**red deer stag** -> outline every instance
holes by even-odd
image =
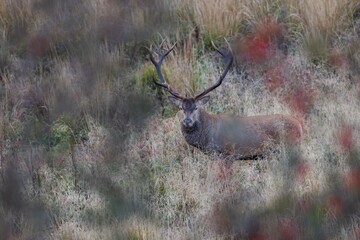
[[[155,66],[160,82],[154,80],[155,84],[167,90],[172,96],[167,97],[171,103],[179,107],[182,111],[181,129],[187,143],[201,150],[206,153],[214,152],[229,156],[233,159],[253,159],[263,155],[268,148],[280,143],[281,141],[294,143],[299,142],[302,135],[302,126],[299,120],[294,117],[277,114],[276,115],[250,116],[246,117],[217,114],[209,114],[201,107],[209,101],[209,96],[206,95],[221,85],[233,62],[233,56],[230,54],[226,54],[216,48],[217,52],[225,59],[227,59],[226,68],[216,83],[199,94],[190,98],[180,95],[175,89],[171,88],[165,80],[161,70],[162,63],[165,57],[174,49],[175,45],[164,53],[161,50],[161,44],[157,51],[158,57],[158,61],[155,60],[153,54],[150,52],[150,60]]]

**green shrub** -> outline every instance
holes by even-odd
[[[88,131],[86,124],[84,120],[75,118],[71,118],[67,116],[63,116],[58,119],[52,123],[51,127],[50,140],[50,146],[53,150],[63,152],[61,151],[66,151],[71,150],[72,145],[88,139],[87,135]]]

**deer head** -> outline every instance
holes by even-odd
[[[222,82],[229,70],[233,62],[233,58],[231,54],[227,55],[214,46],[216,50],[224,59],[228,59],[225,70],[215,84],[204,90],[199,94],[194,97],[189,98],[181,95],[174,89],[169,86],[165,80],[163,75],[161,71],[161,65],[164,59],[174,48],[176,44],[173,45],[170,49],[163,53],[161,50],[163,42],[158,49],[157,52],[159,58],[157,62],[151,52],[150,55],[150,60],[154,65],[158,74],[160,82],[159,82],[154,79],[154,83],[159,86],[167,90],[172,96],[169,96],[168,98],[170,102],[181,109],[183,116],[181,122],[182,126],[186,129],[191,129],[198,124],[200,116],[200,109],[209,101],[210,97],[206,95],[221,85]]]

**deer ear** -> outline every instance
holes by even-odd
[[[197,100],[197,104],[201,105],[200,106],[204,105],[209,101],[210,97],[211,96],[207,96],[203,97]]]
[[[171,103],[174,105],[179,107],[180,109],[182,105],[182,101],[179,99],[172,96],[168,96],[168,99],[170,102]]]

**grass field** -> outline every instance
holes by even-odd
[[[21,239],[259,239],[360,239],[360,145],[360,6],[357,0],[300,0],[171,0],[87,0],[0,0],[0,240]],[[149,59],[149,52],[155,50],[163,40],[165,49],[177,42],[174,52],[164,60],[163,71],[171,86],[190,97],[216,81],[225,66],[212,45],[212,40],[217,46],[231,49],[236,61],[221,86],[209,94],[212,98],[205,108],[208,112],[247,116],[283,113],[301,118],[305,136],[295,150],[282,144],[259,161],[235,161],[231,168],[231,174],[226,174],[221,167],[222,159],[215,155],[207,155],[187,144],[181,133],[178,112],[166,99],[166,93],[153,85],[154,68]]]

